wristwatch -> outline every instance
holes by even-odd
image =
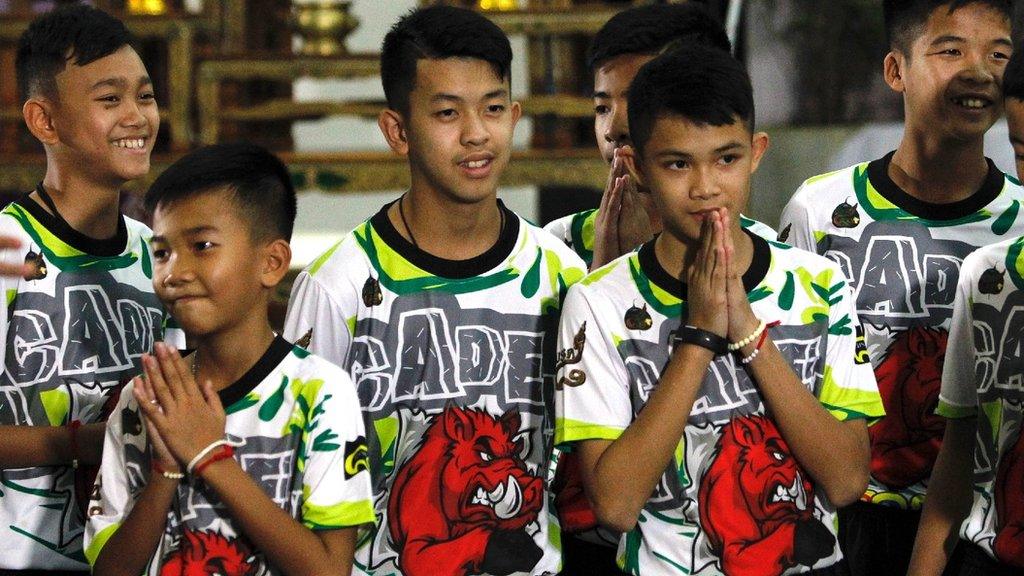
[[[711,351],[717,356],[728,354],[728,347],[729,343],[727,339],[712,332],[689,325],[683,325],[672,334],[671,339],[673,345],[673,349],[680,344],[692,344],[702,347]]]

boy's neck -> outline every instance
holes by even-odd
[[[204,381],[210,380],[215,391],[220,391],[232,385],[250,370],[265,353],[276,336],[264,316],[261,323],[254,327],[239,328],[222,333],[205,336],[196,343],[196,348],[191,360],[192,371],[196,381],[201,386]]]
[[[968,198],[980,188],[988,174],[988,164],[984,155],[984,139],[980,138],[970,141],[941,141],[908,127],[888,167],[888,174],[895,184],[911,196],[930,203],[950,203]]]
[[[475,203],[457,202],[446,198],[439,194],[412,188],[397,202],[392,205],[388,212],[391,223],[400,234],[420,249],[438,258],[449,260],[465,260],[478,256],[494,246],[501,234],[502,216],[494,193]]]
[[[61,217],[75,230],[91,238],[106,239],[114,237],[117,233],[120,220],[119,196],[120,192],[119,187],[95,183],[87,179],[70,174],[55,167],[54,163],[50,162],[43,180],[43,186],[55,205]],[[45,202],[36,198],[37,194],[33,192],[32,196],[47,212],[51,211]]]
[[[691,264],[700,247],[699,241],[687,239],[681,240],[667,229],[655,239],[655,254],[659,263],[669,275],[686,283],[687,279],[686,271]],[[732,227],[731,233],[735,250],[734,257],[741,275],[745,273],[752,263],[753,257],[753,244],[750,238],[736,222]]]

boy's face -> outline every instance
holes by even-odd
[[[485,61],[471,58],[447,58],[443,59],[422,59],[417,62],[415,87],[409,96],[409,110],[402,124],[404,142],[392,143],[397,152],[408,154],[414,185],[421,185],[458,202],[474,203],[493,195],[496,191],[500,177],[509,162],[513,131],[520,115],[519,104],[511,101],[508,80],[498,76],[491,65]]]
[[[198,194],[170,204],[160,204],[154,213],[152,246],[154,263],[153,283],[157,295],[181,327],[191,336],[201,336],[220,332],[240,324],[253,314],[265,314],[262,288],[268,288],[264,270],[264,249],[250,237],[250,224],[241,214],[232,193],[222,189]]]
[[[1016,98],[1005,98],[1004,103],[1010,139],[1010,141],[1014,151],[1016,171],[1018,179],[1024,179],[1024,100],[1020,100]]]
[[[1002,110],[1001,79],[1012,50],[1010,23],[1000,12],[984,4],[973,3],[948,14],[948,6],[940,6],[933,11],[920,34],[911,45],[909,56],[895,51],[887,55],[887,78],[891,86],[904,94],[907,123],[940,134],[943,138],[962,141],[981,138],[998,118]],[[890,62],[895,64],[890,72]]]
[[[138,55],[129,45],[82,67],[70,63],[55,77],[59,101],[51,104],[52,125],[59,141],[56,145],[61,156],[74,165],[74,169],[88,173],[96,180],[117,185],[146,175],[150,167],[150,157],[160,124],[160,120],[151,82],[145,67]]]
[[[680,116],[666,115],[656,120],[640,159],[639,168],[645,184],[650,188],[654,201],[662,216],[665,229],[682,241],[699,241],[702,221],[713,210],[727,208],[732,218],[733,226],[738,228],[740,211],[747,205],[750,178],[768,145],[768,136],[763,133],[752,134],[743,121],[738,119],[731,124],[722,126],[698,125]]]
[[[611,59],[596,69],[594,76],[594,108],[595,118],[594,127],[597,144],[605,161],[611,164],[615,148],[632,144],[629,136],[627,107],[628,91],[630,85],[640,68],[655,57],[643,54],[624,54]]]

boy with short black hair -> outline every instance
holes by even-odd
[[[54,10],[34,20],[19,39],[16,58],[17,81],[24,99],[23,116],[28,129],[43,145],[47,161],[46,174],[33,192],[7,206],[0,215],[0,235],[18,238],[21,249],[4,251],[3,263],[27,268],[21,278],[0,278],[3,297],[0,313],[0,336],[4,367],[0,380],[0,523],[0,570],[19,569],[82,571],[89,569],[82,552],[82,508],[92,484],[82,466],[98,464],[103,440],[103,414],[111,392],[140,368],[140,357],[160,339],[164,312],[152,288],[147,226],[120,215],[118,199],[122,185],[147,174],[160,120],[147,69],[131,45],[131,37],[121,21],[89,6],[75,5]]]
[[[600,207],[559,218],[546,225],[545,229],[560,238],[594,269],[639,246],[661,230],[661,220],[647,191],[630,178],[628,163],[633,155],[627,120],[627,90],[638,69],[659,54],[683,45],[694,43],[731,51],[731,44],[722,26],[703,5],[693,2],[678,4],[653,4],[626,9],[611,17],[594,37],[586,60],[594,79],[595,135],[598,147],[610,170]],[[768,239],[776,238],[775,230],[762,223],[741,216],[743,226]]]
[[[937,414],[947,419],[943,439],[932,474],[908,573],[914,575],[949,573],[967,576],[1012,574],[1024,568],[1024,509],[1020,505],[1019,483],[1024,477],[1024,415],[1021,410],[1022,389],[1018,375],[1024,371],[1024,360],[1014,343],[1021,331],[1015,323],[1015,313],[1024,294],[1021,255],[1024,237],[981,248],[963,260],[947,348]],[[1024,54],[1017,50],[1006,66],[1003,82],[1003,96],[1011,143],[1015,151],[1018,180],[1024,172]]]
[[[619,546],[619,564],[627,573],[645,575],[712,572],[730,574],[839,573],[833,506],[855,500],[866,486],[868,455],[866,423],[881,417],[882,409],[869,367],[854,341],[858,323],[847,281],[835,264],[821,257],[767,241],[743,229],[734,217],[748,200],[750,178],[768,145],[766,133],[755,131],[751,84],[740,63],[724,52],[701,46],[687,46],[649,62],[639,71],[629,91],[629,127],[636,149],[637,169],[664,219],[664,232],[653,241],[593,272],[569,291],[560,327],[556,443],[571,443],[580,456],[584,484],[600,521],[626,533]]]
[[[898,149],[882,158],[807,180],[785,208],[780,225],[792,244],[827,256],[838,262],[853,284],[869,350],[888,417],[872,428],[871,485],[861,501],[840,512],[840,539],[855,576],[906,573],[928,481],[942,439],[944,421],[934,414],[961,260],[978,247],[1024,233],[1024,218],[1018,218],[1024,190],[983,155],[983,136],[1002,111],[1001,78],[1011,51],[1011,2],[991,0],[888,0],[883,4],[891,50],[883,61],[886,83],[904,96],[905,132]]]
[[[295,194],[286,167],[268,151],[250,144],[208,146],[183,157],[159,176],[146,195],[146,206],[154,215],[154,282],[157,292],[196,347],[187,360],[166,344],[157,344],[155,356],[144,356],[145,379],[137,377],[128,385],[108,423],[103,461],[89,512],[85,551],[97,574],[182,574],[213,569],[226,574],[347,574],[351,566],[357,526],[374,522],[364,433],[354,386],[345,371],[274,334],[268,321],[268,306],[273,290],[288,271],[291,254],[289,244],[296,208]]]
[[[298,275],[284,328],[291,337],[309,336],[310,349],[345,366],[354,378],[371,434],[370,459],[376,485],[378,525],[356,552],[357,572],[371,574],[546,574],[559,570],[558,523],[549,507],[548,476],[552,454],[554,334],[564,289],[584,274],[584,264],[561,242],[516,215],[496,199],[498,180],[509,160],[512,132],[521,110],[510,98],[509,68],[512,54],[507,37],[497,26],[476,12],[444,5],[413,10],[394,25],[382,44],[382,79],[389,106],[378,117],[381,129],[393,151],[408,157],[412,186]]]

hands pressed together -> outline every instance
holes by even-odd
[[[653,237],[649,216],[640,198],[631,166],[633,156],[632,150],[628,145],[615,149],[607,182],[595,220],[595,234],[593,260],[591,268],[595,269],[636,248]]]
[[[133,393],[144,415],[153,458],[160,470],[178,474],[198,455],[213,443],[224,439],[226,415],[217,393],[208,379],[201,387],[196,383],[191,369],[175,348],[158,342],[155,346],[155,355],[143,355],[144,377],[135,377]]]

